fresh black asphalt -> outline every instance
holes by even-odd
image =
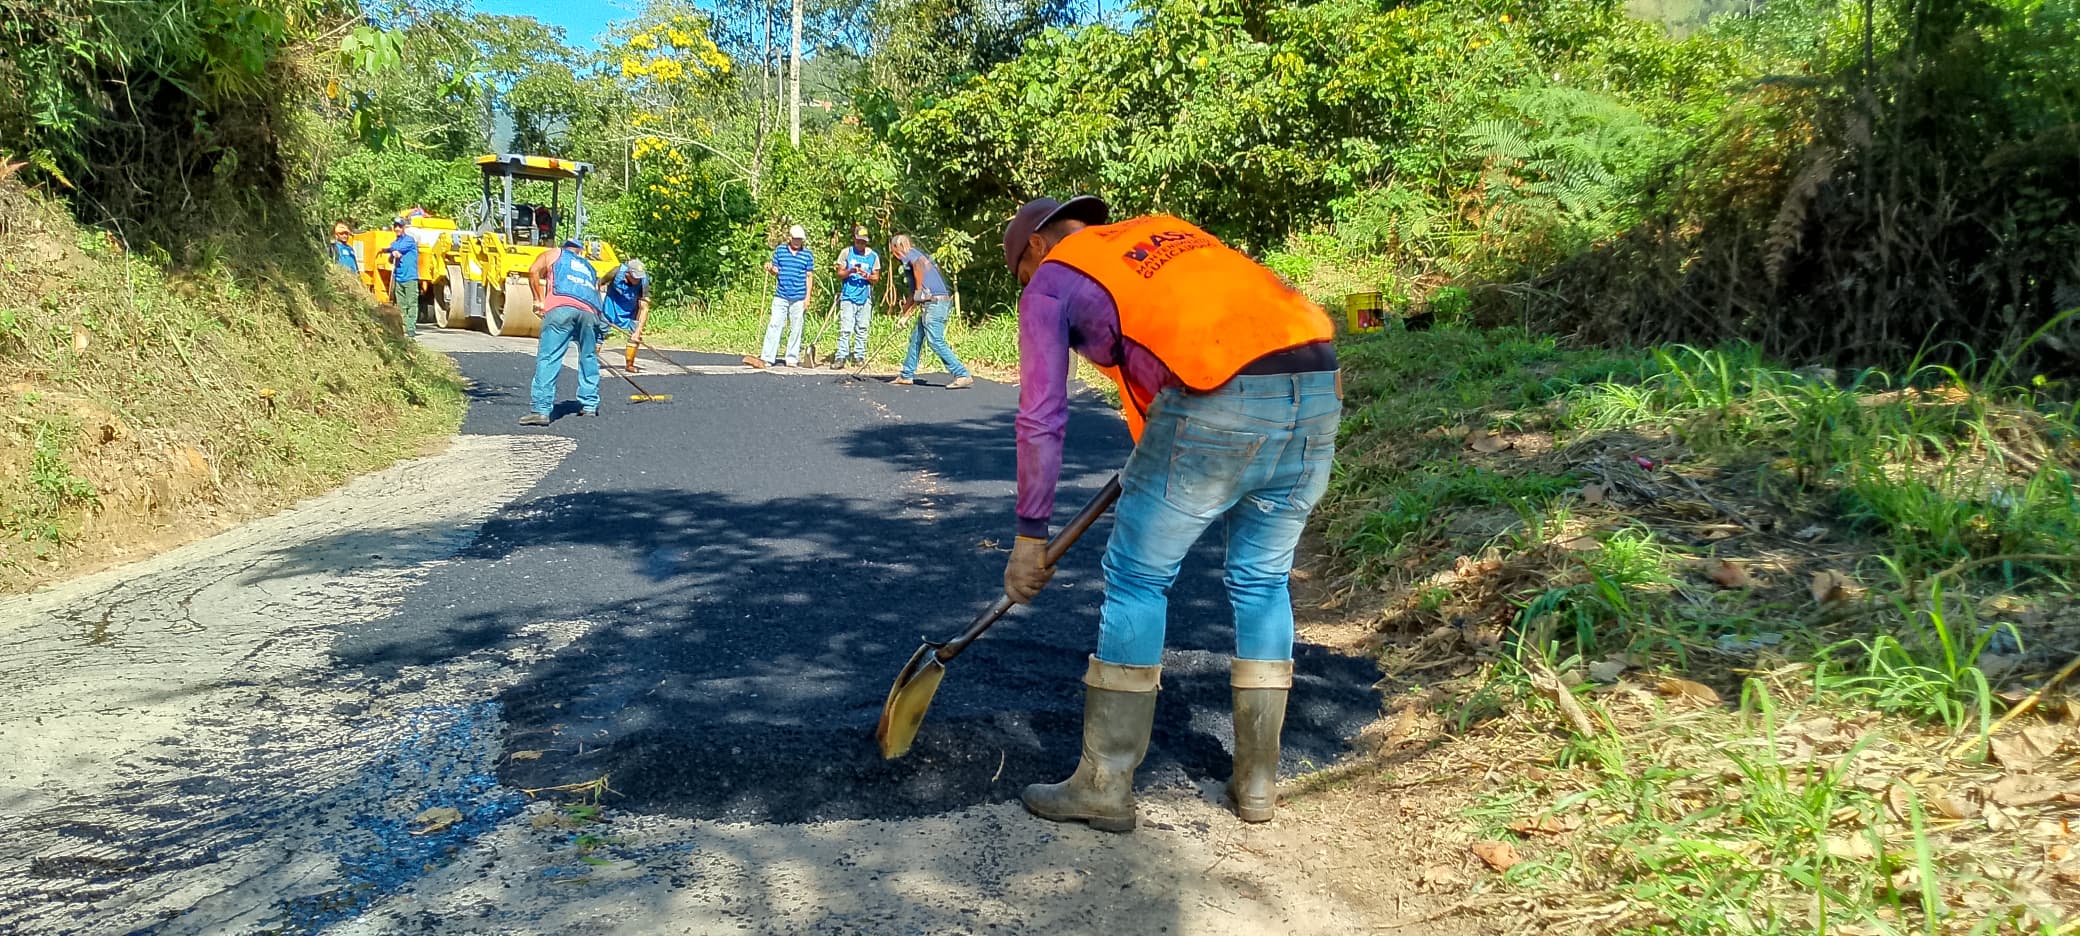
[[[1101,520],[1033,606],[1016,611],[952,665],[912,753],[896,762],[882,760],[871,735],[891,679],[923,638],[951,637],[998,594],[1013,518],[1015,388],[984,382],[964,392],[848,379],[842,374],[656,376],[642,383],[672,402],[630,404],[627,384],[605,377],[603,414],[585,419],[566,401],[548,429],[522,429],[530,356],[490,351],[455,355],[473,385],[466,434],[552,433],[576,440],[576,452],[486,523],[474,544],[414,587],[394,616],[348,630],[334,649],[344,664],[380,674],[494,647],[528,649],[530,623],[586,622],[586,635],[535,664],[500,698],[508,752],[543,752],[502,762],[501,781],[528,789],[609,777],[611,808],[715,819],[778,822],[918,816],[1015,798],[1022,784],[1060,779],[1078,755],[1084,659],[1094,645],[1100,588],[1096,565],[1111,523]],[[1143,788],[1191,784],[1212,795],[1229,771],[1227,659],[1233,630],[1220,583],[1217,532],[1188,561],[1175,594],[1157,730],[1139,782]],[[1330,763],[1378,709],[1371,663],[1303,646],[1285,735],[1287,771]],[[1072,414],[1057,524],[1093,493],[1130,450],[1123,424],[1094,397],[1078,401]]]

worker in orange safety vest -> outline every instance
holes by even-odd
[[[1017,437],[1017,537],[1003,577],[1007,597],[1029,603],[1054,574],[1043,556],[1066,436],[1069,352],[1085,357],[1117,384],[1135,448],[1121,473],[1123,489],[1103,563],[1105,590],[1096,651],[1087,662],[1082,758],[1067,781],[1026,787],[1021,799],[1036,816],[1118,832],[1135,828],[1133,774],[1150,743],[1167,621],[1167,597],[1187,550],[1215,523],[1223,524],[1227,588],[1235,618],[1236,643],[1231,672],[1235,741],[1229,796],[1243,821],[1262,822],[1272,817],[1284,713],[1293,678],[1294,621],[1288,581],[1301,530],[1328,483],[1342,402],[1332,325],[1324,312],[1268,270],[1189,222],[1160,214],[1111,224],[1105,202],[1082,195],[1063,203],[1047,197],[1024,204],[1004,232],[1005,259],[1023,286],[1018,308],[1021,379]]]

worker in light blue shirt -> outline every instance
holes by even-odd
[[[636,353],[641,341],[651,303],[651,281],[642,260],[631,258],[615,268],[602,283],[601,324],[603,341],[608,325],[628,333],[624,366],[630,372],[637,372]]]
[[[863,224],[855,227],[851,247],[839,257],[836,268],[842,279],[838,308],[839,314],[838,346],[831,367],[844,368],[850,363],[865,364],[873,285],[880,280],[880,257],[869,246],[869,232]]]
[[[419,244],[408,228],[408,222],[403,216],[394,220],[392,226],[396,238],[385,251],[393,256],[392,284],[393,300],[398,311],[404,334],[408,337],[415,336],[419,312],[420,282]]]
[[[813,253],[805,244],[806,232],[801,225],[793,225],[789,232],[789,239],[776,247],[766,267],[768,273],[776,277],[776,290],[760,357],[755,359],[747,358],[746,363],[759,368],[770,367],[780,363],[779,348],[783,327],[790,332],[784,361],[789,366],[798,366],[804,314],[813,287],[812,278],[815,263]]]

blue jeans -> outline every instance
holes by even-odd
[[[1109,663],[1144,667],[1161,663],[1167,620],[1167,597],[1187,552],[1209,526],[1222,520],[1226,549],[1224,578],[1235,618],[1237,659],[1291,661],[1295,628],[1288,579],[1301,531],[1329,481],[1341,408],[1334,371],[1284,375],[1241,376],[1212,393],[1195,394],[1172,388],[1159,394],[1150,408],[1144,433],[1123,470],[1123,488],[1103,565],[1106,586],[1096,657]]]
[[[836,359],[842,360],[855,355],[864,361],[868,345],[868,331],[872,310],[870,301],[853,302],[841,299],[838,305],[839,320]],[[855,339],[857,351],[853,350]]]
[[[583,409],[597,410],[599,406],[600,363],[596,352],[602,327],[596,314],[573,306],[563,306],[547,312],[542,319],[535,372],[531,386],[531,403],[533,412],[548,415],[554,405],[558,380],[566,350],[573,340],[578,344],[578,374],[577,400]]]
[[[919,320],[913,331],[900,375],[906,379],[913,378],[919,365],[922,349],[927,343],[945,366],[948,374],[956,378],[969,376],[969,372],[955,355],[945,339],[945,330],[952,313],[952,302],[946,298],[924,302]]]

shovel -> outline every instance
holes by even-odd
[[[929,705],[945,675],[945,666],[981,636],[1014,606],[1009,596],[1001,596],[980,614],[963,634],[945,643],[927,642],[916,651],[897,676],[889,692],[875,733],[885,760],[901,757],[911,748]],[[1116,473],[1080,512],[1047,542],[1044,562],[1052,567],[1101,515],[1108,511],[1121,494],[1120,478]]]

